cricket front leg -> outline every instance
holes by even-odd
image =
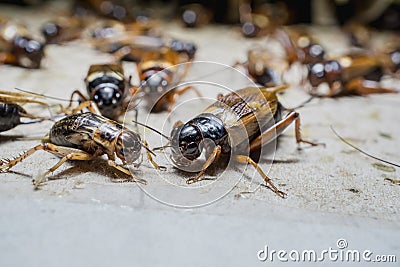
[[[90,101],[85,101],[72,110],[72,114],[75,114],[81,112],[86,108],[91,112],[98,115],[102,115],[97,106],[94,102],[89,100]]]
[[[125,179],[124,178],[123,182],[136,182],[141,183],[145,185],[147,184],[147,181],[138,177],[135,175],[128,169],[122,166],[117,164],[115,161],[115,159],[109,158],[107,162],[109,166],[113,167],[118,170],[132,177],[131,178]]]
[[[147,157],[151,164],[153,165],[155,169],[160,170],[166,170],[166,167],[165,166],[161,166],[156,163],[153,159],[150,151],[151,151],[147,142],[148,141],[144,141],[143,144],[144,148],[145,146]]]
[[[205,172],[211,164],[219,159],[221,152],[221,148],[220,146],[216,146],[211,154],[203,166],[201,171],[197,174],[195,178],[188,179],[185,183],[189,184],[195,183],[202,180],[202,176],[203,176]]]
[[[82,94],[79,90],[74,90],[71,95],[70,97],[69,106],[68,104],[67,109],[71,109],[73,101],[74,101],[73,99],[75,95],[77,95],[79,99],[78,100],[79,102],[83,102],[88,101],[88,98]]]

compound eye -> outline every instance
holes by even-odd
[[[136,151],[140,150],[141,146],[140,142],[136,141],[133,143],[133,147],[135,151]]]

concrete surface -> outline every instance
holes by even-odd
[[[31,178],[57,162],[57,157],[41,151],[14,168],[15,173],[0,174],[0,266],[248,266],[260,266],[272,263],[257,260],[257,253],[266,246],[271,250],[312,250],[337,249],[337,239],[345,239],[350,250],[370,250],[376,255],[397,255],[397,263],[381,263],[381,266],[399,266],[400,187],[384,180],[384,178],[399,179],[398,168],[377,168],[377,161],[360,154],[340,141],[330,130],[330,124],[344,137],[356,145],[378,156],[399,163],[399,142],[400,130],[397,111],[400,100],[399,95],[375,95],[367,97],[355,97],[315,100],[300,110],[304,137],[327,145],[297,151],[292,126],[281,137],[276,152],[268,157],[287,163],[268,164],[266,159],[261,166],[279,187],[288,194],[287,199],[280,199],[269,190],[263,187],[240,198],[234,196],[240,192],[257,188],[262,179],[249,167],[240,181],[243,165],[223,172],[223,177],[214,183],[204,182],[190,189],[185,186],[184,179],[194,175],[178,171],[161,155],[155,159],[169,168],[166,172],[156,172],[146,160],[135,173],[149,182],[147,186],[126,183],[118,184],[109,180],[121,175],[108,167],[104,158],[89,162],[67,163],[53,174],[54,181],[48,182],[39,192],[32,189]],[[84,41],[77,41],[61,46],[49,46],[46,51],[47,56],[42,70],[27,70],[10,66],[0,66],[1,89],[23,88],[65,98],[76,88],[83,88],[83,79],[90,64],[106,62],[112,58],[93,50]],[[199,47],[197,59],[231,65],[236,61],[245,59],[247,49],[253,47],[255,42],[266,44],[266,39],[251,41],[242,39],[235,30],[224,26],[196,29],[188,32],[173,23],[164,26],[167,33],[173,36],[195,41]],[[205,97],[214,99],[224,88],[199,83],[199,81],[215,82],[236,90],[252,83],[237,72],[219,64],[199,63],[194,65],[186,79],[195,83]],[[13,141],[13,136],[23,135],[38,137],[43,136],[51,126],[51,121],[37,125],[20,126],[0,135],[0,157],[10,157],[35,145],[38,141]],[[169,133],[171,125],[177,120],[187,120],[202,110],[211,100],[192,100],[196,95],[192,92],[179,99],[177,107],[168,121],[165,114],[150,114],[148,124]],[[0,15],[8,15],[26,22],[34,30],[53,14],[60,14],[52,9],[28,11],[10,7],[0,7]],[[321,42],[333,53],[339,53],[347,48],[335,29],[318,29]],[[294,106],[307,98],[306,93],[295,87],[279,97],[285,106]],[[160,138],[145,130],[145,136],[152,146],[162,145]],[[356,263],[331,262],[327,259],[322,265],[352,265]],[[126,64],[127,73],[134,72],[134,65]],[[139,113],[140,121],[146,121],[144,111]],[[399,88],[399,81],[389,81]],[[308,261],[295,265],[308,266]]]

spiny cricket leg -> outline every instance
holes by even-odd
[[[278,137],[289,125],[295,121],[295,129],[296,139],[297,143],[305,143],[313,145],[313,146],[318,144],[312,142],[306,141],[301,138],[300,129],[300,118],[298,112],[291,111],[285,118],[279,121],[261,134],[261,135],[254,139],[250,144],[250,151],[254,151],[260,148],[269,143]]]
[[[24,152],[18,156],[10,159],[8,158],[4,158],[0,160],[0,172],[6,172],[13,167],[24,160],[25,159],[35,153],[36,151],[41,150],[46,150],[46,148],[48,144],[40,144]]]
[[[166,170],[166,167],[165,166],[161,166],[159,165],[154,161],[150,152],[150,149],[148,144],[147,141],[143,141],[144,145],[143,143],[144,147],[145,145],[147,157],[150,162],[154,167],[155,169],[160,170]]]
[[[277,187],[273,184],[271,180],[262,170],[257,163],[253,161],[250,157],[242,155],[239,155],[235,157],[236,161],[243,164],[250,164],[255,168],[265,181],[277,195],[283,198],[285,198],[286,194],[283,192],[277,189]]]
[[[58,163],[57,163],[52,167],[44,173],[39,176],[38,178],[33,180],[34,188],[37,189],[41,184],[47,180],[46,176],[53,172],[57,169],[63,164],[67,161],[70,160],[88,161],[98,156],[99,155],[95,154],[92,155],[84,151],[77,149],[58,146],[52,144],[48,144],[50,145],[46,151],[59,156],[62,156]]]
[[[297,144],[304,143],[309,144],[313,146],[321,145],[325,146],[325,144],[321,143],[316,143],[302,139],[301,135],[301,131],[300,127],[301,127],[300,119],[300,115],[297,113],[296,113],[297,115],[295,121],[295,132],[296,140]]]
[[[113,167],[118,170],[126,174],[131,176],[133,178],[131,179],[127,179],[125,180],[131,182],[136,182],[141,183],[145,185],[147,184],[147,181],[136,176],[127,169],[122,166],[118,165],[114,160],[115,159],[109,159],[107,162],[109,166]]]
[[[213,151],[212,153],[203,166],[202,170],[196,175],[197,176],[186,181],[187,184],[191,184],[199,181],[202,180],[201,178],[204,174],[207,169],[213,162],[218,160],[220,156],[221,152],[221,148],[220,146],[216,146]]]
[[[77,95],[79,97],[79,101],[86,102],[84,101],[88,101],[88,98],[82,94],[79,90],[74,90],[71,95],[68,107],[66,108],[71,108],[74,96]]]

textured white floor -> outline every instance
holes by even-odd
[[[245,178],[233,186],[243,167],[225,172],[228,179],[207,186],[189,190],[184,187],[184,179],[193,176],[175,170],[161,155],[156,158],[168,167],[167,172],[157,173],[146,161],[136,173],[150,183],[141,189],[136,185],[111,183],[110,178],[120,175],[108,167],[102,158],[93,162],[68,163],[54,173],[55,181],[50,182],[39,191],[32,190],[31,178],[57,162],[56,156],[40,152],[13,169],[16,173],[0,174],[0,266],[108,266],[113,265],[136,266],[197,266],[212,265],[249,266],[264,265],[257,258],[257,252],[266,245],[275,250],[312,249],[319,251],[331,247],[336,248],[336,242],[340,237],[347,240],[349,249],[370,250],[377,254],[399,254],[400,187],[387,182],[384,178],[399,179],[399,170],[390,168],[385,171],[373,166],[377,162],[358,153],[338,140],[330,129],[330,124],[347,139],[375,155],[399,163],[400,131],[397,114],[400,95],[373,95],[375,96],[316,100],[300,110],[304,137],[327,145],[297,151],[292,127],[288,128],[280,140],[275,159],[292,161],[290,163],[260,164],[279,187],[288,194],[287,199],[280,199],[267,189],[262,188],[238,200],[234,195],[247,189],[252,172],[250,167],[245,173]],[[47,57],[42,70],[26,70],[16,67],[0,66],[1,88],[8,89],[18,87],[66,98],[75,88],[83,88],[83,79],[90,64],[105,62],[111,57],[95,52],[85,43],[78,41],[62,46],[49,46],[46,51]],[[228,27],[208,27],[187,32],[175,25],[166,25],[169,35],[195,41],[199,47],[197,59],[230,65],[245,58],[246,52],[253,44]],[[235,71],[225,69],[221,64],[197,63],[190,72],[186,80],[216,82],[234,90],[251,84]],[[0,157],[12,156],[35,145],[38,141],[11,141],[10,135],[43,136],[51,126],[50,121],[38,125],[20,127],[0,135]],[[166,114],[152,114],[148,119],[149,124],[169,133],[171,124],[179,119],[186,120],[200,112],[210,100],[191,102],[195,94],[190,93],[179,99],[178,110],[166,121]],[[51,16],[50,10],[23,11],[8,7],[0,7],[0,15],[7,14],[26,22],[34,29]],[[342,51],[336,30],[323,31],[319,31],[322,42],[335,53]],[[295,88],[279,97],[286,106],[294,106],[308,97],[305,93]],[[197,83],[204,97],[215,98],[223,89]],[[146,132],[146,137],[154,147],[161,144],[158,137]],[[198,208],[179,208],[170,206],[203,205],[209,202],[214,203]],[[262,180],[255,174],[251,189]],[[397,262],[381,266],[399,266]],[[146,120],[142,111],[140,121]],[[126,65],[128,72],[135,68]],[[265,40],[256,41],[265,44]]]

